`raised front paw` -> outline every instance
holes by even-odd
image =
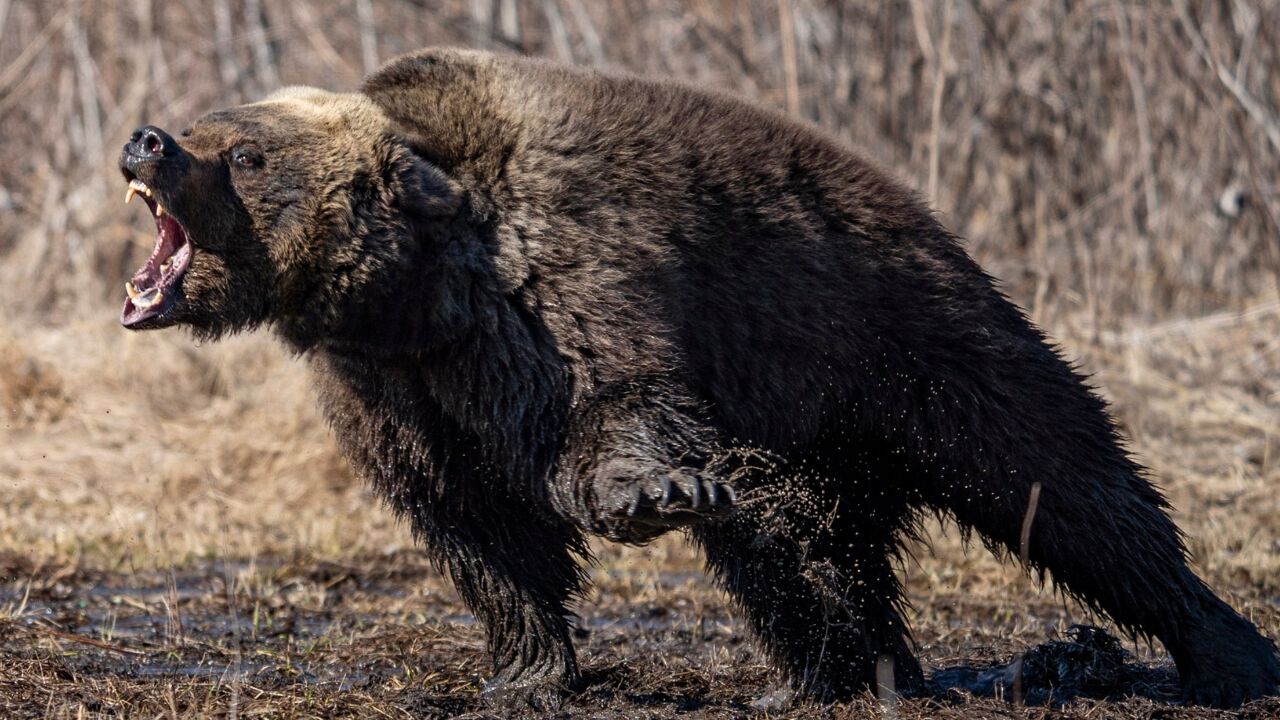
[[[601,506],[601,519],[606,534],[614,539],[630,542],[644,542],[668,530],[723,516],[732,510],[736,501],[735,492],[730,485],[690,469],[678,469],[670,471],[653,473],[637,478],[607,476],[600,481],[604,486],[597,496]]]

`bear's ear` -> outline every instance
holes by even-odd
[[[497,87],[498,60],[489,53],[441,48],[422,51],[391,60],[364,81],[360,90],[385,116],[393,133],[402,139],[421,157],[447,173],[474,178],[479,187],[495,182],[505,169],[505,161],[517,141],[518,123],[513,122],[501,99],[508,95]]]
[[[399,186],[403,189],[402,206],[410,215],[423,219],[436,219],[453,215],[462,204],[462,188],[443,171],[403,145],[404,149],[398,163]]]

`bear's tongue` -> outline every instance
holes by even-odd
[[[127,296],[124,312],[124,316],[139,316],[155,314],[161,310],[166,299],[172,299],[176,284],[189,264],[191,256],[191,248],[185,231],[177,220],[156,200],[152,191],[141,181],[135,179],[130,181],[126,197],[126,204],[136,195],[142,197],[152,212],[156,225],[157,235],[153,252],[145,263],[125,285]]]

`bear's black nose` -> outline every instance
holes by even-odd
[[[159,128],[151,125],[146,125],[137,129],[131,134],[130,139],[124,148],[126,153],[142,159],[154,159],[175,154],[178,149],[176,141],[169,135]]]

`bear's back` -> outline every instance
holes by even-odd
[[[429,50],[392,61],[367,81],[364,89],[425,155],[449,170],[492,206],[481,209],[496,219],[500,243],[514,244],[536,282],[521,281],[529,294],[545,291],[544,318],[566,346],[587,345],[596,372],[624,376],[639,366],[669,367],[673,357],[702,398],[723,412],[734,434],[773,446],[812,437],[833,407],[874,395],[933,346],[953,346],[972,329],[963,317],[1005,305],[985,276],[914,194],[817,129],[727,95],[677,83],[610,74],[529,59],[447,49]],[[1018,336],[1022,319],[1001,310]],[[939,324],[940,313],[958,322]]]

